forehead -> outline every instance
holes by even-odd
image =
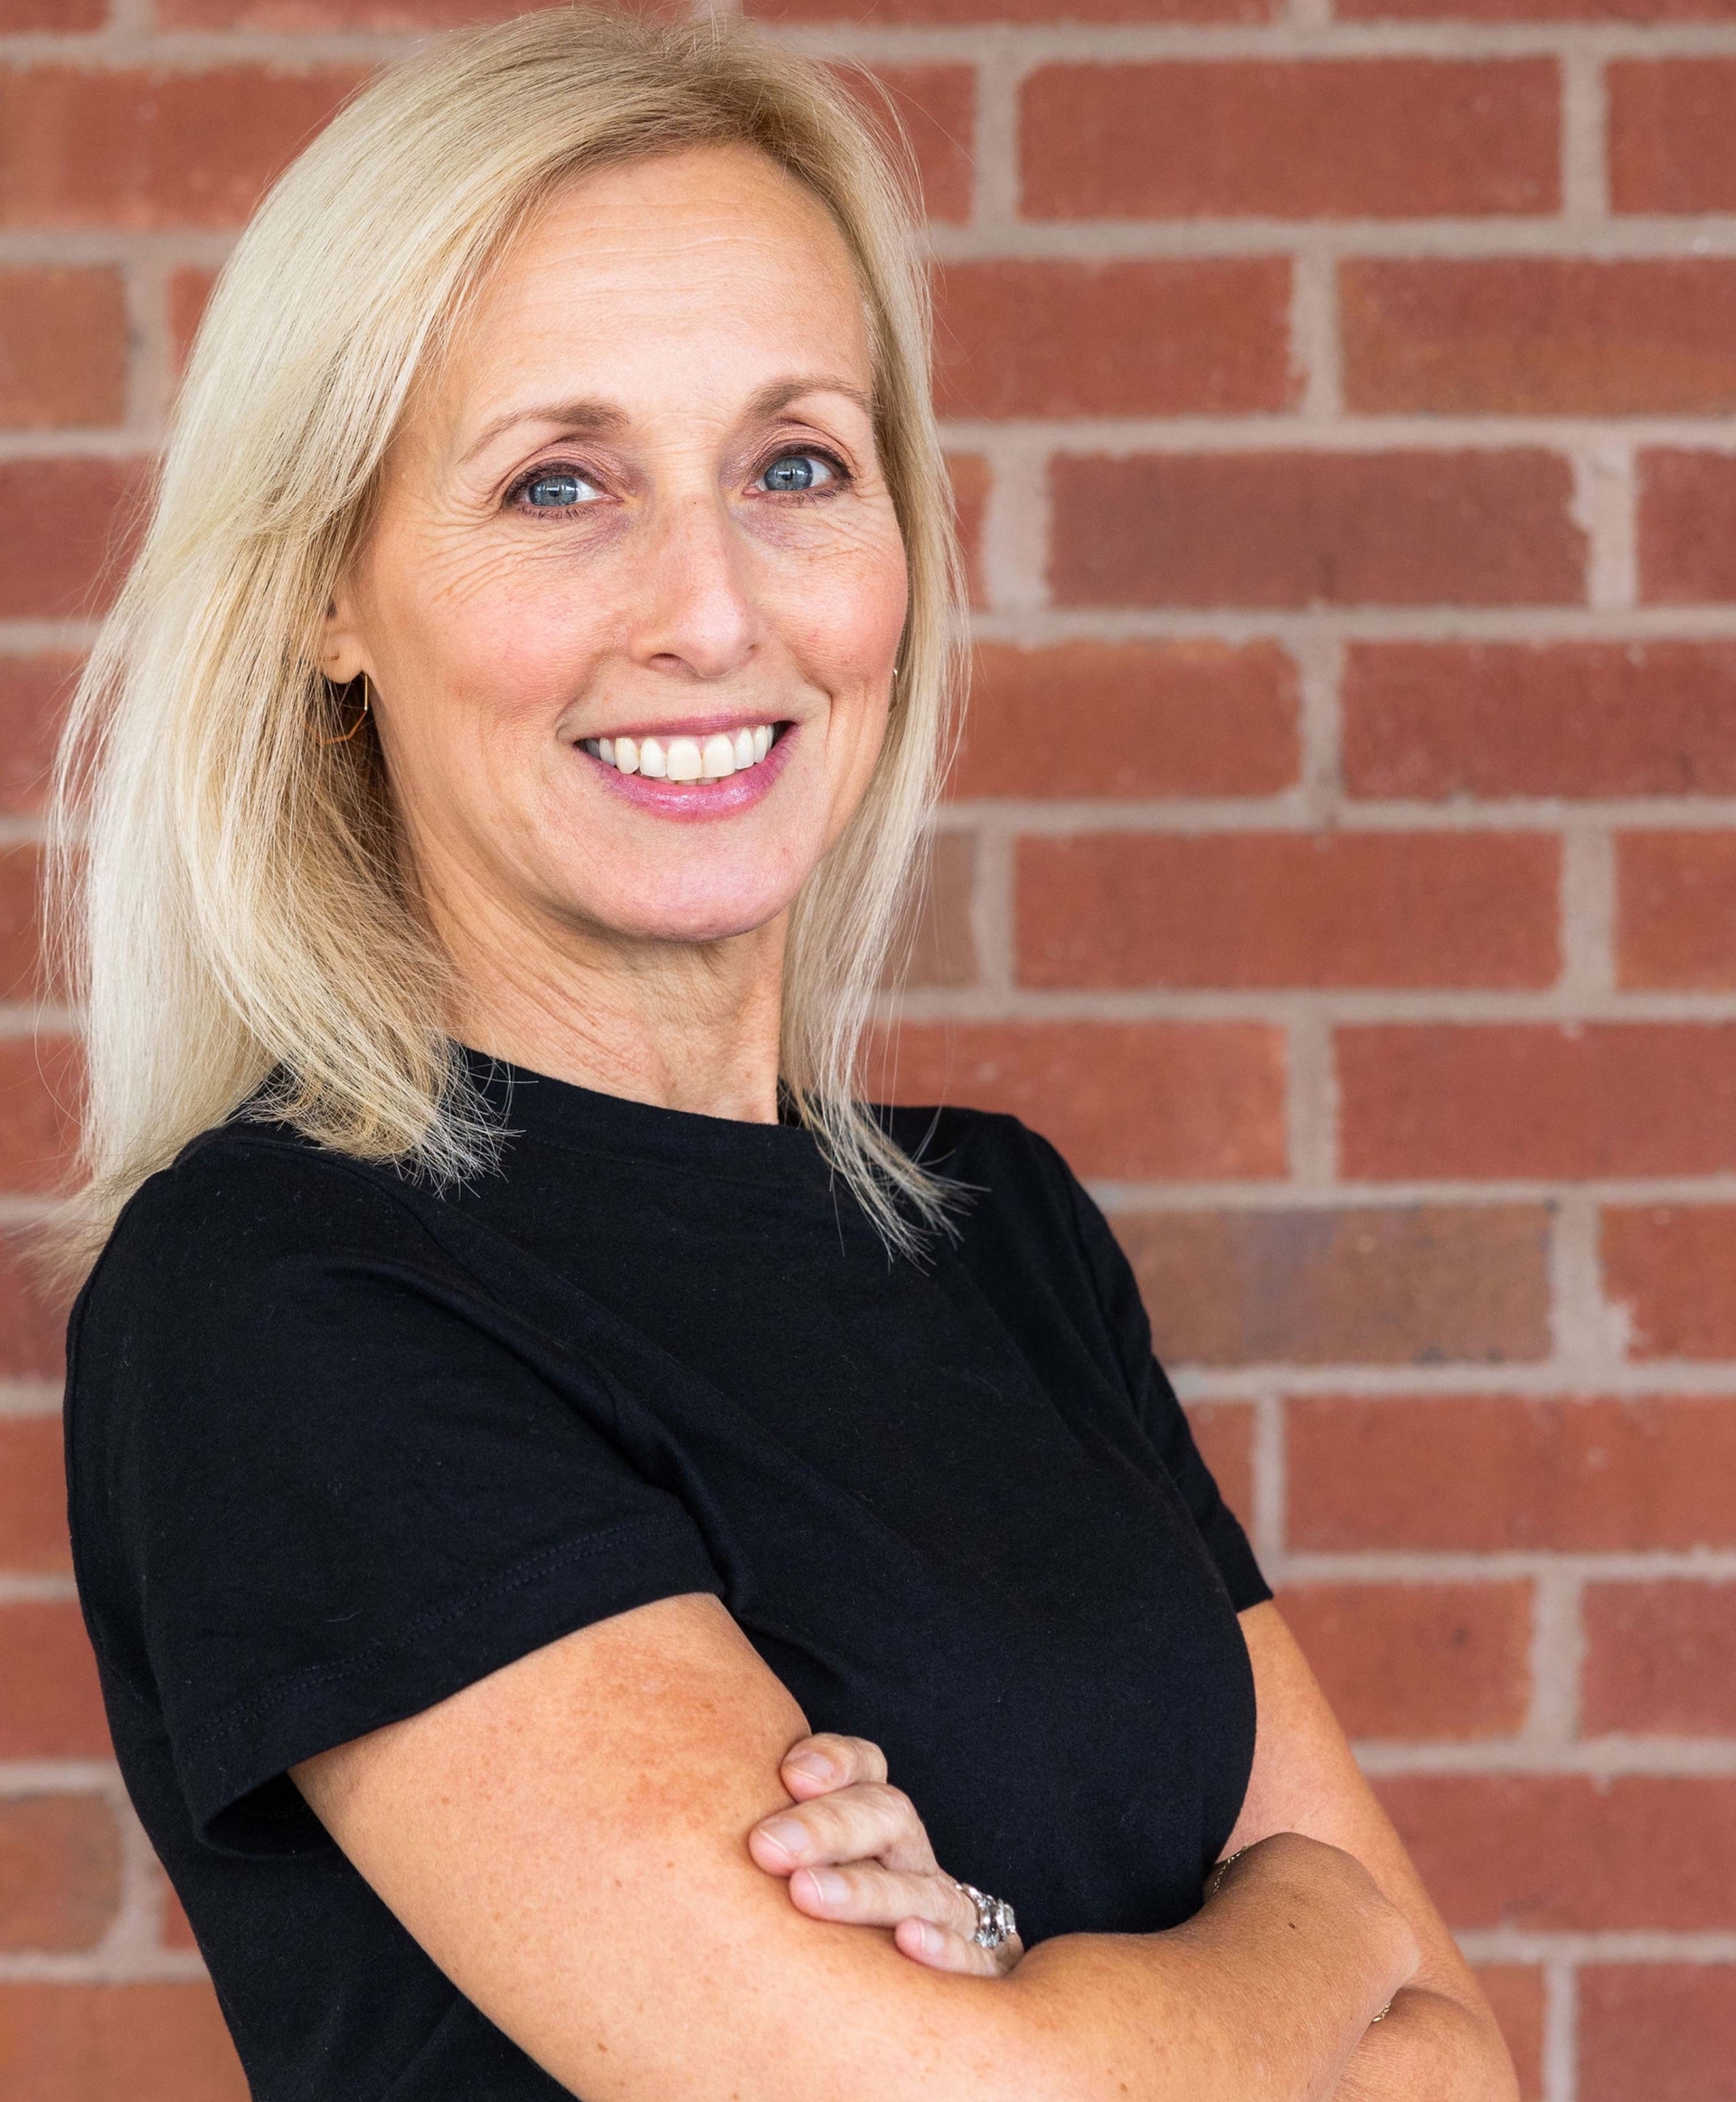
[[[753,392],[782,374],[831,372],[867,391],[872,385],[870,337],[861,285],[842,233],[820,200],[764,156],[748,147],[694,149],[593,173],[561,189],[495,265],[440,375],[441,420],[474,424],[512,408],[514,400],[580,395],[616,402],[629,415],[675,401],[726,410],[731,391]]]

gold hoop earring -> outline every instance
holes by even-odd
[[[366,673],[359,674],[363,688],[362,707],[354,721],[347,731],[338,735],[319,738],[317,741],[326,747],[348,743],[354,738],[370,712],[371,702],[371,691]]]

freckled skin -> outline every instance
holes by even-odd
[[[842,238],[820,203],[760,155],[736,147],[684,152],[585,178],[555,198],[492,273],[451,355],[417,398],[389,457],[374,529],[328,620],[326,668],[336,679],[367,672],[391,780],[436,926],[461,966],[467,1008],[453,1023],[469,1041],[552,1071],[651,1098],[758,1117],[774,1115],[775,1017],[787,908],[859,803],[881,746],[908,595],[904,551],[873,442],[872,362],[861,291]],[[730,815],[684,824],[633,806],[578,740],[716,716],[793,726],[769,791]],[[712,1078],[685,1082],[679,1018],[694,1002],[741,1046],[719,1063],[715,1025],[702,1060]],[[522,485],[536,471],[581,478],[586,500],[564,508],[534,509]],[[808,460],[813,489],[792,494],[761,479],[777,459]],[[807,383],[774,412],[756,399],[792,381]],[[573,403],[601,405],[608,421],[564,412]]]

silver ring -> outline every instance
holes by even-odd
[[[1017,1933],[1014,1909],[1005,1900],[992,1897],[967,1883],[953,1879],[957,1887],[971,1902],[976,1914],[977,1925],[971,1939],[975,1945],[992,1950],[999,1947]]]

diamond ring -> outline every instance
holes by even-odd
[[[1004,1900],[990,1896],[970,1885],[953,1879],[958,1889],[970,1900],[976,1914],[976,1928],[971,1938],[976,1945],[987,1949],[998,1948],[1017,1933],[1014,1909]]]

